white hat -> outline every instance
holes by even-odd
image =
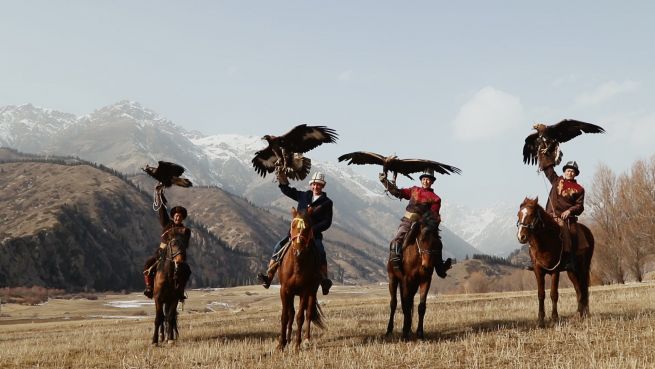
[[[320,172],[315,172],[311,180],[309,182],[310,185],[315,182],[325,185],[326,183],[324,174]]]

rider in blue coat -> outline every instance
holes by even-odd
[[[279,188],[283,194],[297,202],[297,211],[306,210],[311,207],[314,210],[310,216],[312,223],[312,229],[314,237],[314,244],[318,248],[320,255],[320,271],[322,279],[321,284],[323,294],[327,295],[333,282],[328,278],[326,253],[323,244],[323,239],[322,232],[326,231],[331,226],[333,213],[333,205],[332,201],[323,190],[326,184],[324,174],[319,172],[315,173],[309,183],[311,189],[307,191],[300,191],[290,186],[284,171],[280,171],[278,175]],[[266,274],[262,273],[258,274],[258,279],[265,288],[269,288],[271,282],[276,272],[281,260],[278,255],[281,248],[290,241],[288,233],[285,237],[276,244]]]

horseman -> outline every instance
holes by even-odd
[[[432,187],[435,180],[433,169],[428,169],[418,178],[421,182],[421,187],[414,186],[410,188],[406,188],[398,189],[394,183],[388,180],[385,173],[380,173],[379,178],[382,183],[390,194],[400,199],[405,199],[410,200],[395,236],[390,244],[390,249],[389,260],[395,270],[402,272],[402,248],[405,238],[413,223],[419,219],[427,212],[431,212],[434,219],[438,226],[441,220],[440,214],[441,198],[434,191]],[[435,255],[435,271],[439,277],[444,278],[447,276],[447,270],[450,269],[452,262],[449,257],[445,262],[442,259],[442,246],[440,245]]]
[[[550,212],[560,227],[565,255],[565,264],[562,269],[569,271],[575,272],[575,262],[576,244],[571,240],[577,240],[578,232],[577,222],[578,218],[584,209],[584,200],[585,190],[575,179],[580,173],[578,165],[575,161],[569,161],[563,167],[563,176],[558,176],[554,169],[555,161],[551,154],[548,153],[539,155],[539,165],[550,182],[552,186],[546,207],[546,211]]]
[[[143,294],[149,298],[153,297],[154,278],[156,270],[156,262],[162,255],[165,248],[169,245],[174,245],[178,247],[181,252],[174,258],[175,266],[174,278],[176,291],[179,300],[183,302],[186,298],[184,291],[191,272],[190,268],[186,262],[186,250],[188,247],[191,234],[191,230],[182,223],[187,216],[187,210],[181,206],[175,206],[170,211],[170,218],[167,212],[165,197],[163,197],[163,189],[162,185],[156,185],[157,196],[163,200],[161,205],[158,210],[159,220],[162,227],[162,233],[160,237],[160,244],[156,251],[154,256],[148,259],[144,267],[144,276],[146,288]]]
[[[314,240],[314,244],[318,249],[320,256],[320,263],[321,285],[323,295],[327,295],[333,282],[328,278],[326,254],[324,249],[322,232],[326,231],[332,225],[333,205],[332,201],[323,190],[326,184],[324,174],[319,172],[315,173],[309,183],[310,190],[306,191],[300,191],[290,186],[286,174],[284,170],[279,170],[277,175],[280,191],[288,197],[296,201],[298,211],[307,210],[310,206],[313,210],[311,217],[312,229]],[[262,273],[258,274],[258,280],[265,288],[269,288],[281,261],[280,249],[289,242],[289,234],[277,243],[274,248],[272,257],[269,263],[268,269],[266,274]]]

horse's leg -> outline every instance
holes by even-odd
[[[163,308],[161,303],[156,297],[155,300],[155,308],[156,310],[154,326],[154,333],[152,339],[152,344],[157,345],[158,343],[159,334],[160,328],[163,322],[164,317],[163,314]]]
[[[401,288],[401,300],[404,318],[402,332],[403,330],[403,339],[407,340],[410,338],[412,321],[413,303],[413,298],[416,293],[418,286],[415,282],[411,284],[403,282],[403,288]]]
[[[567,272],[568,276],[572,283],[576,292],[576,297],[578,305],[577,310],[578,313],[581,318],[583,314],[582,312],[583,310],[582,301],[582,292],[581,279],[578,274],[570,272]]]
[[[167,333],[167,339],[169,344],[173,344],[175,339],[176,320],[177,310],[176,312],[177,304],[177,300],[174,300],[166,304],[166,312],[167,330],[166,335]]]
[[[545,275],[543,271],[542,271],[540,267],[535,267],[534,272],[536,277],[538,292],[539,311],[538,312],[538,326],[543,328],[545,325],[544,318],[545,320],[545,309],[544,305],[545,297],[545,286],[544,288],[545,280]]]
[[[387,328],[386,335],[389,336],[392,334],[394,326],[394,318],[397,305],[397,298],[398,280],[390,274],[389,279],[390,307],[390,315]]]
[[[295,310],[294,303],[295,297],[291,297],[291,300],[289,306],[288,314],[287,333],[286,338],[287,336],[287,344],[291,343],[292,341],[293,324],[295,317]]]
[[[280,290],[281,301],[282,303],[281,326],[281,334],[277,348],[279,350],[283,350],[287,343],[287,335],[286,337],[287,329],[287,325],[289,322],[289,308],[293,309],[292,305],[293,303],[293,295],[288,292],[283,286]]]
[[[296,341],[295,346],[298,350],[302,341],[302,331],[305,318],[305,313],[307,310],[307,302],[308,300],[306,294],[301,294],[299,298],[299,308],[296,314],[296,325],[297,329],[296,336]]]
[[[418,323],[416,333],[417,337],[422,340],[424,339],[424,334],[423,325],[424,317],[426,310],[426,304],[427,296],[431,283],[431,275],[430,278],[420,284],[420,301],[418,305]],[[432,272],[432,267],[429,271]]]
[[[314,318],[315,306],[317,303],[316,295],[309,292],[307,298],[308,302],[306,308],[306,316],[307,326],[305,332],[305,339],[308,343],[311,339],[311,324]]]
[[[551,308],[551,320],[556,322],[559,318],[558,311],[558,306],[557,308],[559,294],[558,293],[558,289],[560,276],[560,272],[556,272],[551,275],[551,282],[550,295],[552,307]]]

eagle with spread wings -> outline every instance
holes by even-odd
[[[304,123],[295,127],[285,134],[280,136],[265,135],[262,139],[268,142],[268,146],[262,150],[256,152],[252,162],[255,171],[263,177],[268,173],[272,173],[278,168],[285,171],[288,178],[296,180],[303,180],[311,170],[311,160],[303,155],[305,153],[315,148],[324,143],[334,143],[338,140],[338,135],[335,130],[324,126],[309,126]]]
[[[454,173],[461,174],[461,170],[456,167],[434,161],[421,159],[399,159],[396,155],[386,156],[375,153],[362,151],[358,151],[342,155],[338,158],[339,162],[348,160],[348,165],[353,164],[361,165],[366,164],[373,164],[382,165],[385,176],[389,170],[393,173],[393,182],[395,183],[398,172],[413,180],[410,174],[419,172],[423,172],[429,168],[440,174],[449,174]]]
[[[560,164],[563,154],[559,148],[559,144],[570,140],[584,133],[605,133],[604,129],[598,125],[570,119],[565,119],[558,123],[549,126],[542,124],[535,124],[532,128],[538,131],[526,137],[523,149],[523,163],[532,165],[537,163],[539,153],[549,153],[555,157],[555,165]]]
[[[192,183],[189,179],[181,177],[185,170],[182,166],[171,162],[159,161],[157,167],[153,167],[146,165],[142,170],[161,183],[164,187],[168,188],[174,185],[185,187],[191,187]]]

